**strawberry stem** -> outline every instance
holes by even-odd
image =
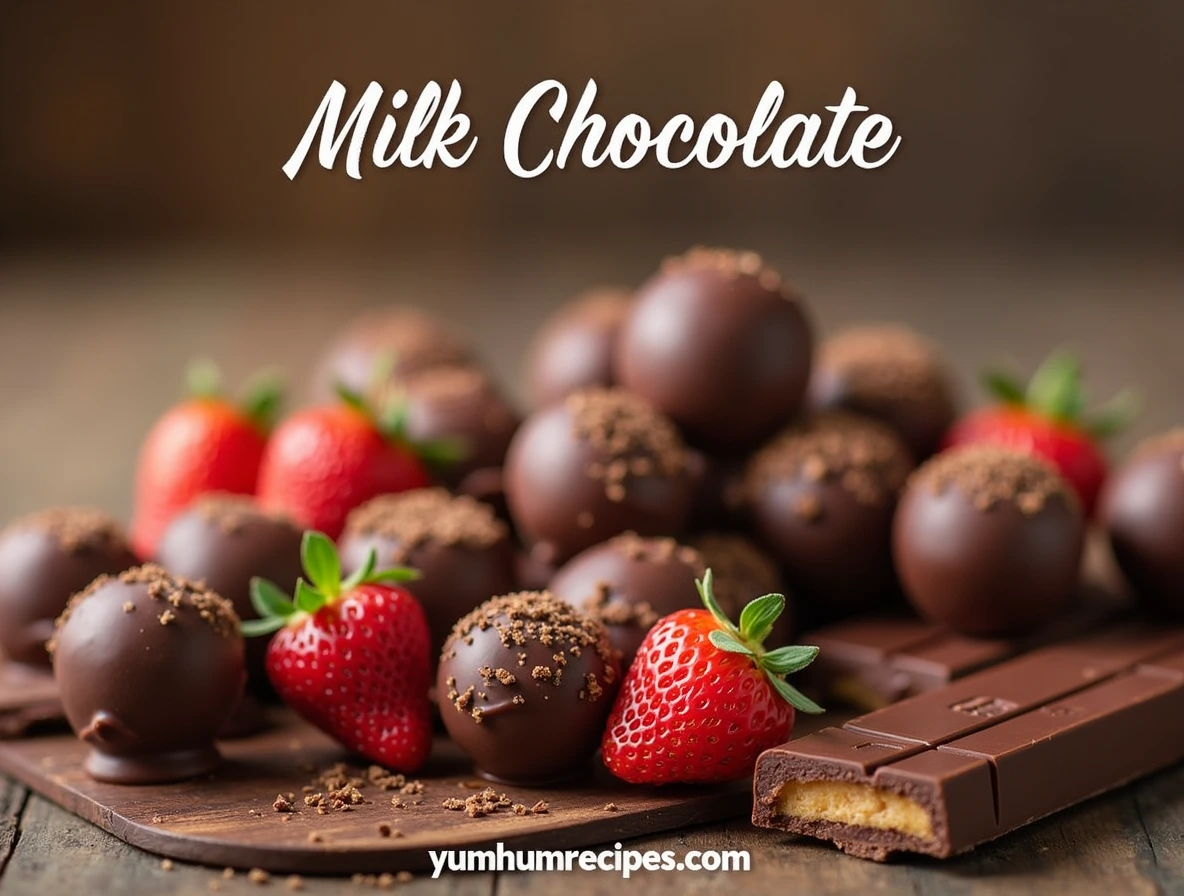
[[[786,682],[784,676],[802,670],[816,658],[820,649],[813,646],[788,646],[766,651],[763,644],[787,604],[783,594],[769,594],[756,598],[745,606],[741,612],[738,626],[733,624],[719,605],[714,595],[712,571],[707,569],[702,579],[695,582],[703,603],[719,626],[707,636],[717,649],[750,657],[778,694],[797,710],[813,714],[824,713],[824,709]]]

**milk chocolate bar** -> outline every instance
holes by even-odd
[[[1070,613],[1047,626],[1025,636],[1013,638],[972,638],[914,617],[861,617],[835,623],[802,635],[802,642],[820,647],[819,657],[801,674],[802,685],[827,706],[843,705],[867,712],[942,687],[965,676],[1031,650],[1098,629],[1127,612],[1125,603],[1111,592],[1088,587]]]
[[[1184,758],[1184,628],[1163,629],[1137,622],[1018,657],[940,688],[767,751],[758,760],[754,784],[753,824],[831,841],[851,855],[882,861],[895,853],[917,853],[946,858]]]

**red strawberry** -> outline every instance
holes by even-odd
[[[280,424],[269,443],[262,464],[259,481],[259,501],[267,509],[286,513],[303,526],[321,531],[336,539],[350,510],[377,495],[424,487],[431,483],[425,460],[432,452],[443,453],[440,445],[412,444],[403,434],[403,420],[399,405],[391,405],[385,412],[377,413],[357,395],[343,390],[341,404],[312,407],[293,415]]]
[[[253,495],[268,433],[280,401],[280,388],[273,378],[258,377],[240,404],[224,396],[216,367],[205,362],[192,365],[189,374],[190,398],[168,411],[151,429],[142,446],[137,466],[135,508],[131,537],[135,551],[143,558],[152,558],[159,538],[170,521],[196,498],[211,491]]]
[[[997,399],[997,403],[973,412],[954,424],[943,439],[943,448],[967,444],[996,444],[1037,455],[1051,463],[1077,491],[1087,514],[1092,514],[1098,494],[1107,473],[1107,461],[1100,443],[1126,425],[1134,415],[1136,402],[1130,393],[1123,393],[1112,399],[1089,419],[1085,419],[1087,394],[1081,379],[1081,367],[1076,358],[1064,353],[1054,353],[1038,369],[1025,390],[1010,376],[995,371],[984,376],[984,386]]]
[[[762,645],[786,603],[781,594],[768,594],[749,603],[742,611],[738,627],[730,622],[714,599],[710,569],[697,584],[706,609],[680,610],[660,620],[648,633],[629,670],[611,712],[602,745],[604,762],[613,774],[631,783],[655,784],[730,781],[750,775],[760,752],[788,740],[794,722],[794,708],[811,713],[824,711],[786,682],[783,676],[806,667],[818,653],[817,647],[790,646],[766,651]]]
[[[268,647],[266,661],[268,676],[281,699],[304,718],[367,759],[397,771],[412,772],[423,766],[430,750],[432,731],[429,691],[432,669],[429,631],[423,611],[411,593],[397,584],[417,577],[415,571],[403,568],[375,571],[376,556],[372,550],[365,566],[343,583],[338,555],[333,543],[321,532],[306,532],[302,547],[303,563],[309,582],[297,580],[294,601],[265,579],[252,580],[252,602],[261,618],[242,622],[243,635],[252,636],[276,632]]]

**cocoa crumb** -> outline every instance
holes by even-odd
[[[609,802],[602,807],[603,811],[614,812],[620,811],[618,805],[613,802]]]
[[[131,601],[125,601],[122,605],[122,611],[125,613],[130,613],[134,612],[135,608],[135,604]]]
[[[545,800],[540,800],[531,807],[531,814],[547,814],[549,811],[549,805]]]
[[[264,885],[270,880],[270,876],[268,872],[259,868],[253,868],[248,871],[247,878],[251,883],[258,885]]]
[[[282,794],[278,794],[273,804],[273,809],[279,813],[289,813],[293,811],[294,807],[291,801]]]
[[[170,859],[166,858],[162,860],[160,864],[163,871],[168,872],[172,871],[174,867],[174,863]]]
[[[322,835],[316,832],[310,832],[307,837],[307,841],[311,844],[320,843],[324,841]]]
[[[285,886],[288,891],[299,891],[304,889],[304,883],[302,878],[298,875],[289,875],[285,881]]]

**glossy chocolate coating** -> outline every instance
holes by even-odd
[[[792,418],[802,404],[811,366],[812,334],[800,303],[775,273],[764,267],[757,255],[698,250],[671,261],[639,291],[634,307],[621,329],[614,361],[616,382],[648,399],[677,423],[693,444],[735,453],[754,446]]]
[[[213,740],[232,714],[242,694],[245,678],[244,646],[229,602],[168,576],[158,567],[139,567],[118,577],[99,580],[72,604],[54,634],[54,669],[65,712],[73,729],[91,748],[83,767],[97,780],[128,784],[163,783],[209,773],[220,759]],[[180,594],[176,605],[168,598]]]
[[[890,550],[892,521],[898,493],[911,466],[911,459],[896,434],[883,424],[836,412],[819,416],[785,432],[754,457],[746,476],[747,502],[754,532],[765,547],[779,560],[791,592],[807,606],[814,619],[835,619],[889,603],[897,593]]]
[[[473,359],[468,346],[445,322],[426,312],[409,306],[392,306],[364,311],[351,320],[334,336],[314,369],[310,390],[315,400],[333,399],[338,384],[364,395],[375,386],[375,374],[383,364],[390,364],[389,372],[391,380],[399,380],[415,372],[442,365],[466,365]]]
[[[693,484],[688,468],[685,451],[668,421],[657,414],[671,441],[659,462],[651,453],[639,452],[633,456],[616,457],[597,448],[590,438],[577,434],[577,422],[583,401],[644,407],[647,413],[655,413],[643,401],[619,390],[584,390],[537,412],[525,420],[510,446],[505,471],[506,498],[514,525],[541,564],[561,564],[579,551],[629,530],[644,535],[669,535],[683,530],[689,515]],[[619,492],[594,472],[614,468],[622,462],[628,466],[634,462],[644,463],[648,472],[626,474],[619,484]]]
[[[1176,431],[1141,445],[1126,462],[1111,474],[1101,493],[1098,518],[1107,533],[1115,560],[1140,601],[1158,612],[1175,617],[1184,616],[1184,431]]]
[[[842,409],[879,419],[897,431],[915,459],[923,460],[937,450],[940,439],[955,419],[956,409],[952,384],[935,350],[918,334],[900,326],[866,326],[850,328],[834,335],[820,345],[808,392],[808,402],[813,410]]]
[[[631,308],[632,298],[626,291],[617,289],[598,289],[579,296],[561,308],[547,320],[531,344],[527,364],[527,382],[532,403],[535,408],[552,403],[579,389],[592,386],[607,387],[613,385],[612,362],[617,338],[622,322]]]
[[[32,515],[13,522],[0,533],[0,649],[9,661],[49,669],[50,661],[44,645],[52,634],[54,621],[74,594],[82,590],[100,575],[119,573],[139,563],[118,525],[103,513],[85,509],[56,509]]]
[[[1070,605],[1074,596],[1083,549],[1085,523],[1076,499],[1061,487],[1045,496],[1039,504],[1023,509],[1016,501],[1003,498],[984,506],[955,483],[937,487],[925,479],[930,467],[920,469],[901,497],[893,529],[893,550],[899,576],[909,601],[923,617],[972,636],[1019,635],[1055,618]],[[954,455],[949,451],[929,463],[935,464]]]
[[[444,485],[479,498],[496,495],[501,489],[501,470],[509,444],[520,421],[517,414],[483,372],[467,367],[436,367],[407,377],[404,394],[407,436],[414,442],[451,442],[460,447],[463,457],[455,462],[438,465],[436,478]]]
[[[481,775],[517,785],[542,785],[570,778],[583,772],[598,746],[619,680],[619,669],[603,625],[544,592],[517,594],[491,600],[459,622],[446,643],[439,667],[437,689],[442,718],[450,736],[472,759]]]
[[[339,544],[342,569],[347,576],[365,564],[370,549],[377,551],[378,569],[404,564],[418,570],[421,577],[405,585],[421,602],[433,638],[432,657],[437,657],[445,639],[457,620],[491,597],[515,589],[514,554],[506,527],[493,517],[491,509],[468,497],[451,497],[443,489],[430,489],[377,498],[352,513]]]
[[[678,610],[703,606],[694,581],[703,576],[704,566],[699,552],[667,538],[642,538],[632,533],[627,533],[581,552],[562,566],[551,580],[549,590],[557,597],[601,620],[606,626],[612,646],[622,652],[621,667],[627,669],[650,627],[661,618]]]
[[[219,495],[200,499],[173,520],[159,541],[155,561],[174,575],[204,583],[208,588],[231,602],[240,619],[257,619],[250,597],[250,580],[259,576],[275,584],[286,593],[290,593],[303,573],[301,561],[302,530],[287,519],[262,512],[251,498]],[[248,685],[253,694],[265,697],[273,696],[264,665],[269,636],[246,638]]]

